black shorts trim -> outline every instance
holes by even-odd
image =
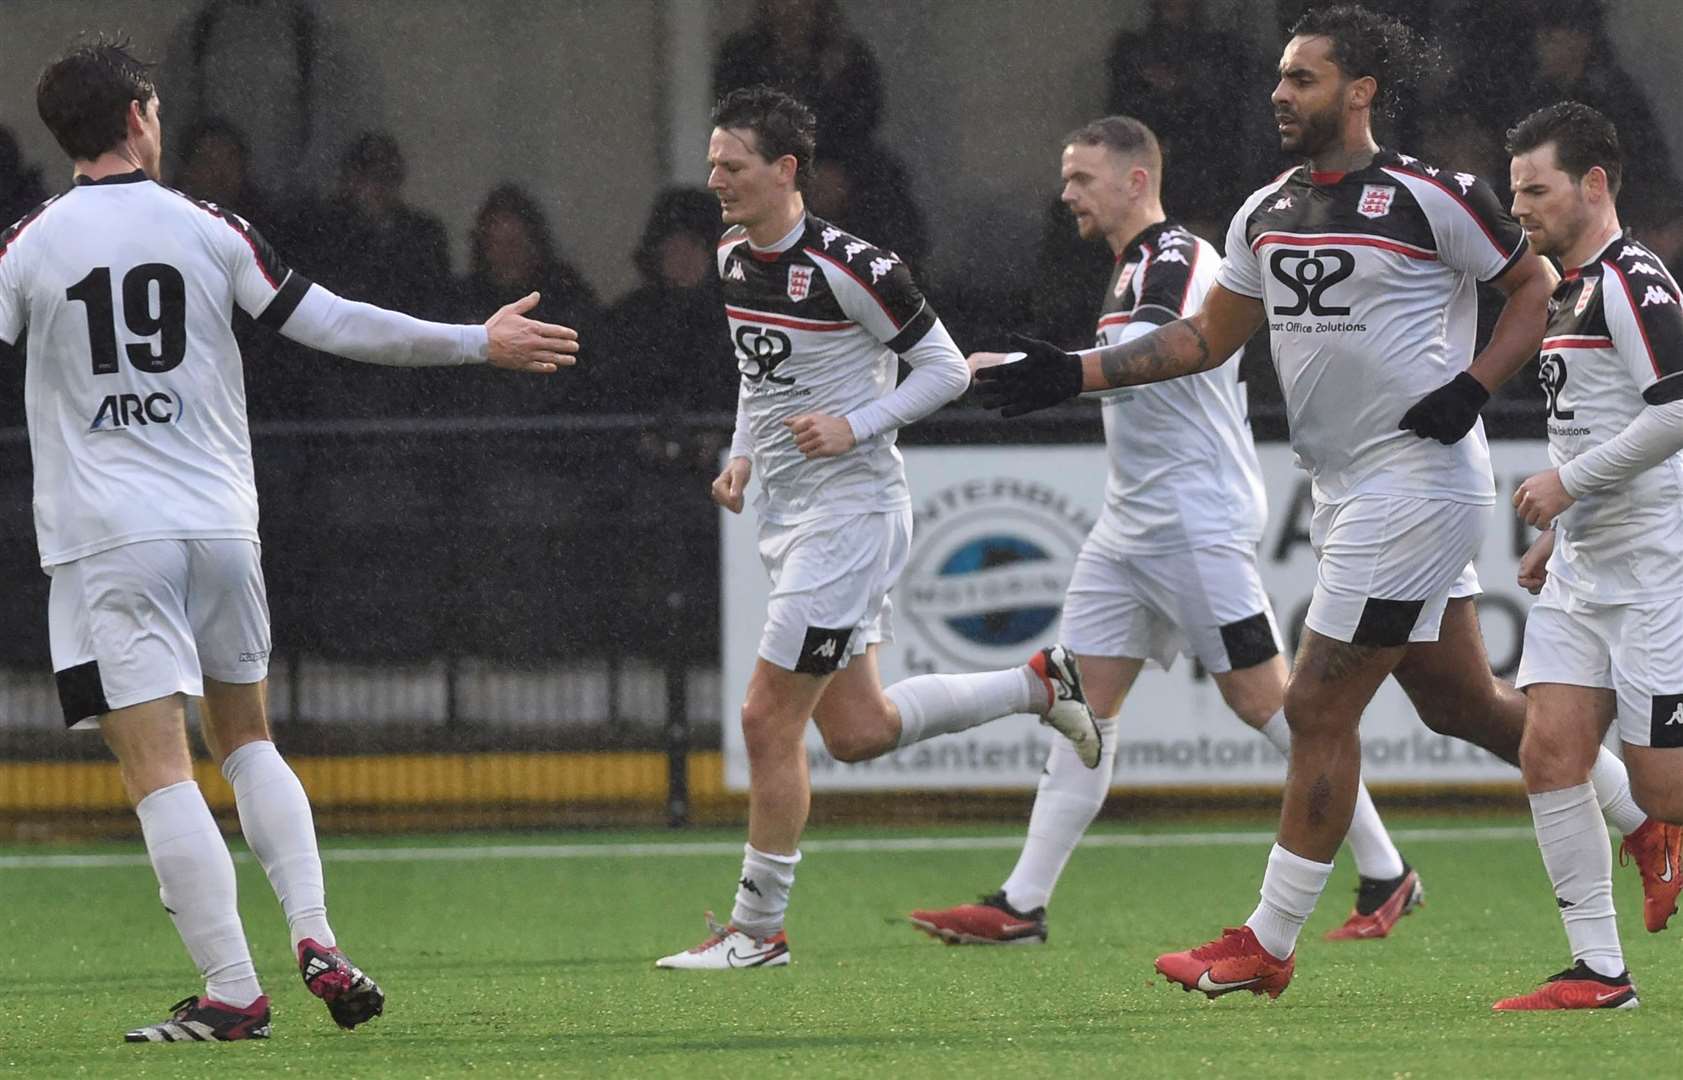
[[[1651,700],[1650,746],[1654,748],[1674,748],[1683,747],[1683,694],[1675,695],[1655,695]]]
[[[1374,647],[1391,647],[1407,645],[1424,606],[1425,600],[1410,601],[1367,598],[1360,619],[1350,640],[1350,644]]]
[[[854,628],[831,628],[809,627],[794,669],[796,673],[815,675],[828,675],[834,673],[849,654]]]
[[[1219,630],[1231,671],[1242,670],[1266,662],[1279,654],[1279,647],[1267,613],[1259,612],[1252,616],[1221,626]]]
[[[97,661],[92,660],[54,673],[66,727],[71,727],[83,720],[104,715],[111,710],[105,695]]]

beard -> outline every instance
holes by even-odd
[[[1281,134],[1281,151],[1309,158],[1313,158],[1330,147],[1336,145],[1341,137],[1339,104],[1335,103],[1320,112],[1296,114],[1293,118],[1299,127],[1294,135]]]

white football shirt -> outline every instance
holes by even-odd
[[[1109,392],[1102,397],[1102,415],[1109,456],[1105,501],[1093,535],[1110,549],[1129,554],[1157,554],[1234,541],[1253,544],[1260,540],[1266,519],[1266,496],[1248,420],[1245,390],[1235,357],[1218,367],[1192,376]],[[1215,247],[1178,225],[1166,222],[1149,226],[1120,254],[1097,323],[1097,346],[1103,348],[1196,312],[1215,279],[1220,259]]]
[[[1252,195],[1231,221],[1219,285],[1265,304],[1271,349],[1286,401],[1293,450],[1313,478],[1317,501],[1333,504],[1359,494],[1390,494],[1483,504],[1494,502],[1494,486],[1482,423],[1450,447],[1399,429],[1400,418],[1415,402],[1468,368],[1472,359],[1477,315],[1476,283],[1498,278],[1528,251],[1528,240],[1483,181],[1468,173],[1444,169],[1383,150],[1369,166],[1351,173],[1324,175],[1299,166]]]
[[[311,285],[287,269],[252,227],[233,214],[161,186],[138,171],[91,182],[84,178],[0,235],[0,339],[12,344],[27,330],[25,401],[34,469],[34,510],[41,563],[46,568],[142,539],[256,539],[258,519],[241,359],[230,324],[236,306],[270,327],[284,323]]]
[[[1621,235],[1584,266],[1568,270],[1554,295],[1549,326],[1542,345],[1540,375],[1547,401],[1550,458],[1557,467],[1619,435],[1645,407],[1683,400],[1683,295],[1660,259],[1639,243]],[[1629,603],[1683,594],[1683,573],[1677,563],[1683,548],[1683,455],[1674,456],[1636,475],[1623,485],[1585,494],[1556,521],[1556,544],[1547,572],[1577,596],[1595,603]]]

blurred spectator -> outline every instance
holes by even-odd
[[[341,163],[338,194],[331,203],[302,205],[290,225],[278,231],[292,237],[293,250],[281,253],[298,270],[339,295],[431,319],[448,318],[451,309],[447,235],[440,220],[402,202],[405,162],[395,140],[387,133],[366,132],[350,145]],[[315,357],[324,368],[307,382],[315,415],[325,417],[414,416],[425,397],[427,380],[416,378],[417,372]]]
[[[1662,227],[1676,214],[1675,195],[1677,180],[1666,145],[1644,93],[1635,80],[1620,67],[1603,27],[1604,9],[1599,0],[1529,0],[1508,12],[1509,26],[1527,26],[1528,51],[1516,76],[1503,81],[1489,98],[1488,113],[1505,129],[1536,109],[1566,99],[1578,100],[1604,113],[1616,125],[1625,158],[1625,183],[1619,199],[1622,220],[1639,230]],[[1462,78],[1472,87],[1481,76],[1471,69]]]
[[[160,72],[168,172],[173,174],[185,148],[182,136],[213,114],[232,121],[247,136],[253,175],[261,176],[274,192],[311,194],[321,177],[332,176],[332,167],[353,132],[381,123],[383,116],[375,66],[359,58],[346,28],[325,17],[312,0],[207,0],[177,25]]]
[[[818,121],[819,154],[837,153],[868,141],[879,123],[882,107],[881,76],[873,53],[860,38],[848,32],[838,0],[759,0],[751,27],[730,36],[722,45],[714,68],[714,90],[716,98],[734,89],[764,83],[789,92],[813,109]]]
[[[456,285],[451,319],[465,323],[482,322],[503,306],[536,291],[541,295],[538,304],[527,314],[536,319],[570,326],[581,333],[581,354],[577,366],[547,379],[509,379],[506,374],[488,371],[422,373],[425,381],[436,386],[440,392],[429,397],[422,412],[494,415],[542,414],[583,408],[595,395],[591,389],[600,379],[599,368],[605,365],[595,292],[574,266],[561,257],[545,216],[534,198],[522,187],[508,182],[492,190],[481,205],[469,237],[469,273]]]
[[[1248,41],[1235,34],[1209,28],[1202,0],[1150,0],[1148,22],[1142,31],[1124,31],[1115,37],[1107,62],[1109,112],[1135,117],[1149,126],[1161,141],[1165,155],[1164,202],[1171,215],[1185,221],[1199,233],[1220,232],[1244,196],[1265,180],[1252,151],[1270,131],[1268,99],[1269,82],[1261,56]]]
[[[450,278],[447,235],[439,218],[405,204],[400,193],[406,177],[406,162],[393,136],[383,132],[365,132],[351,144],[340,164],[338,196],[326,206],[305,212],[295,227],[301,244],[297,259],[311,277],[344,296],[436,319],[447,310]]]
[[[909,173],[895,155],[872,143],[856,144],[842,152],[819,150],[813,182],[805,193],[807,206],[812,213],[873,244],[897,253],[917,277],[929,250],[928,236],[923,215],[912,195]]]
[[[1080,237],[1073,213],[1061,199],[1050,205],[1044,218],[1031,302],[1035,334],[1068,349],[1092,348],[1101,301],[1115,267],[1115,257],[1103,239],[1085,240]]]
[[[617,412],[735,412],[739,380],[735,354],[724,312],[715,253],[722,227],[717,197],[699,189],[675,188],[661,192],[650,213],[634,258],[643,283],[608,310],[603,335],[610,358],[604,365],[605,407]]]
[[[0,231],[7,228],[48,197],[43,183],[40,169],[23,163],[21,149],[12,130],[0,125]]]
[[[249,146],[244,136],[234,124],[220,117],[211,117],[197,124],[183,136],[179,165],[174,175],[173,185],[188,195],[231,210],[257,226],[267,239],[285,253],[286,246],[274,231],[279,223],[273,221],[269,197],[256,183],[251,170]]]

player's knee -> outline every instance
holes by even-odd
[[[836,760],[846,763],[855,763],[874,759],[893,747],[895,743],[880,726],[849,725],[843,729],[823,732],[826,748]]]
[[[1293,678],[1288,685],[1284,703],[1284,711],[1293,739],[1315,738],[1334,733],[1349,725],[1338,715],[1333,697],[1307,681]]]
[[[1245,689],[1231,689],[1223,691],[1224,700],[1236,716],[1252,728],[1261,729],[1280,711],[1282,700],[1277,692],[1266,693]]]
[[[1534,791],[1555,790],[1586,782],[1593,766],[1599,744],[1593,740],[1546,723],[1531,723],[1527,728],[1518,748],[1518,763],[1529,788]]]
[[[741,708],[741,721],[744,744],[751,758],[763,753],[772,753],[782,749],[790,741],[799,741],[804,724],[794,724],[780,714],[779,710],[751,701]]]

